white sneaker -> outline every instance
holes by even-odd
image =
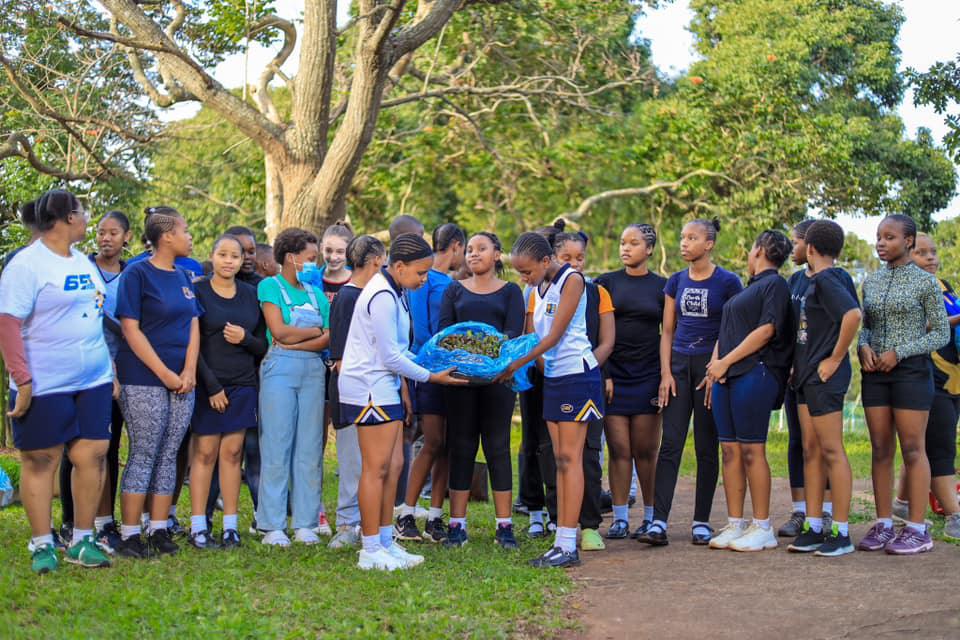
[[[750,526],[742,520],[740,524],[735,524],[731,523],[724,527],[715,535],[711,539],[708,546],[713,549],[728,549],[731,542],[743,536]]]
[[[742,552],[759,551],[776,548],[778,544],[775,533],[772,527],[765,529],[755,524],[751,524],[744,534],[731,541],[728,545],[729,549]]]
[[[317,527],[313,529],[314,533],[320,536],[332,536],[332,530],[328,521],[325,513],[321,512],[319,516],[319,522]]]
[[[262,540],[262,544],[272,546],[289,547],[291,543],[285,532],[281,530],[274,530],[266,533]]]
[[[419,565],[423,563],[425,558],[422,555],[412,554],[408,552],[402,547],[398,543],[394,542],[391,546],[386,549],[387,553],[404,563],[404,568],[411,568]]]
[[[306,528],[300,528],[295,531],[294,541],[308,545],[318,544],[320,540],[314,529]]]
[[[429,515],[429,511],[418,503],[414,508],[414,517],[419,520],[423,519],[427,519]],[[402,504],[395,507],[393,512],[394,520],[397,520],[400,516],[406,504]]]
[[[355,547],[360,541],[359,526],[344,526],[337,529],[337,533],[328,545],[328,548],[337,549],[347,547]]]
[[[372,553],[360,549],[357,567],[362,570],[368,570],[375,569],[385,571],[392,571],[405,568],[406,565],[400,560],[381,548]]]

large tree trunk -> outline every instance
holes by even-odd
[[[265,180],[265,224],[264,231],[268,242],[272,244],[277,234],[282,229],[282,221],[284,200],[283,195],[283,186],[278,163],[270,154],[265,154],[264,158]]]

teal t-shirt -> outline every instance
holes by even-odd
[[[305,290],[293,286],[281,276],[263,279],[258,285],[258,300],[262,303],[272,303],[281,309],[284,322],[290,324],[290,307],[285,303],[280,290],[281,283],[293,306],[298,306],[306,304],[313,305]],[[314,293],[318,307],[318,311],[323,318],[324,326],[329,326],[329,303],[324,293],[315,287],[311,287]],[[268,328],[267,333],[267,340],[272,344],[272,336]]]

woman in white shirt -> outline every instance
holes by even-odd
[[[413,362],[413,355],[410,351],[410,323],[409,308],[404,292],[422,286],[433,263],[433,252],[425,240],[413,234],[404,234],[393,240],[387,266],[367,283],[356,302],[344,351],[338,383],[342,423],[357,425],[363,467],[358,488],[363,547],[359,554],[358,568],[388,570],[414,567],[423,562],[423,556],[408,553],[393,541],[393,509],[397,483],[402,467],[402,424],[412,417],[409,394],[401,378],[438,384],[465,384],[464,380],[451,377],[452,369],[433,374]]]
[[[11,412],[14,439],[22,457],[21,495],[32,531],[32,570],[41,574],[57,569],[59,562],[50,530],[53,482],[65,447],[73,466],[73,491],[75,517],[72,542],[65,555],[66,561],[86,567],[110,566],[109,559],[94,541],[93,525],[104,479],[105,458],[110,440],[114,375],[102,327],[105,286],[94,265],[72,245],[84,238],[89,218],[78,199],[70,192],[52,189],[24,211],[24,219],[34,219],[41,238],[17,254],[0,277],[0,350],[11,376]],[[70,366],[64,366],[64,354],[70,354]]]

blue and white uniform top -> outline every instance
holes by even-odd
[[[581,373],[593,369],[598,366],[588,335],[586,319],[587,292],[585,286],[573,316],[564,334],[555,346],[543,354],[545,377],[552,378]],[[559,305],[563,288],[570,277],[584,278],[568,265],[562,265],[552,280],[537,287],[532,295],[534,331],[541,340],[548,335],[552,327]]]
[[[341,403],[358,406],[385,406],[401,404],[400,385],[402,376],[418,382],[427,382],[431,374],[428,370],[414,363],[415,356],[410,350],[410,323],[409,308],[400,288],[385,270],[374,275],[364,288],[356,302],[345,345],[338,385]]]
[[[106,287],[96,268],[82,252],[72,248],[70,258],[54,253],[40,239],[16,254],[0,277],[0,312],[21,319],[24,349],[32,378],[32,392],[34,396],[81,391],[113,382],[111,358],[103,334],[103,318]]]

